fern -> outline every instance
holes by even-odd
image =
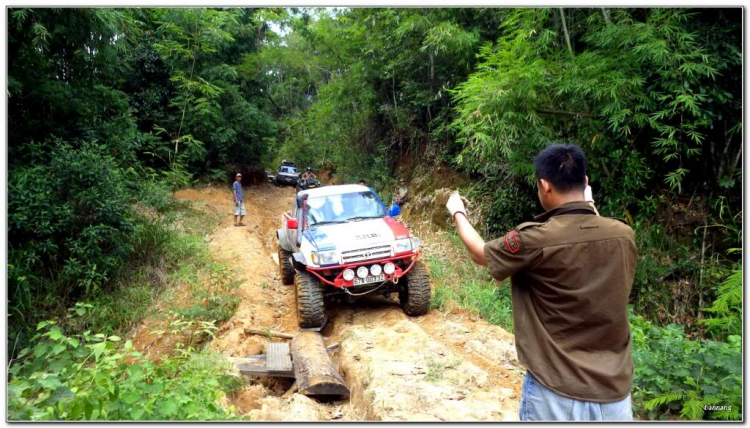
[[[742,324],[742,314],[741,310],[742,304],[743,290],[742,279],[743,275],[742,268],[739,267],[724,281],[717,291],[717,298],[710,307],[702,309],[702,311],[716,314],[713,317],[699,320],[699,323],[706,326],[709,331],[716,332],[722,332],[730,335],[740,333]]]
[[[684,394],[680,392],[670,392],[659,396],[644,403],[645,410],[652,410],[668,403],[680,400],[683,398]]]
[[[731,313],[732,309],[741,305],[742,301],[742,295],[743,291],[742,284],[742,268],[740,267],[733,272],[724,282],[721,287],[717,290],[717,298],[711,307],[705,309],[703,311],[721,314]]]
[[[691,399],[684,402],[680,414],[682,417],[691,420],[702,420],[704,413],[704,402],[699,399]]]

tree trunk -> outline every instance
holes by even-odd
[[[291,349],[295,377],[300,393],[306,395],[332,395],[347,396],[351,393],[335,367],[329,357],[322,337],[319,333],[310,331],[302,331],[292,340]]]

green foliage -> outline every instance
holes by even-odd
[[[698,323],[706,326],[709,332],[716,333],[722,336],[741,336],[743,323],[742,324],[743,278],[743,271],[741,266],[732,272],[721,285],[716,292],[716,298],[711,306],[701,309],[705,312],[713,314],[712,317],[699,320]]]
[[[635,368],[633,397],[636,411],[649,419],[655,419],[672,414],[691,420],[711,419],[740,420],[742,416],[742,340],[740,336],[730,336],[727,343],[707,340],[699,341],[687,339],[683,326],[672,324],[665,327],[658,327],[649,323],[641,316],[630,315],[633,344],[632,352]],[[704,411],[704,406],[728,406],[731,410]]]
[[[130,341],[120,346],[121,339],[117,336],[91,333],[87,331],[79,335],[66,335],[61,328],[52,321],[38,323],[39,333],[32,342],[33,347],[24,349],[11,365],[8,389],[8,419],[14,421],[104,421],[108,420],[129,421],[152,420],[220,420],[237,419],[234,407],[224,410],[218,402],[227,392],[227,385],[237,388],[237,381],[230,382],[229,365],[221,356],[207,352],[185,351],[174,357],[167,357],[158,363],[150,361],[134,350]]]
[[[45,270],[53,270],[53,277],[62,293],[79,295],[97,291],[120,269],[133,252],[132,240],[136,233],[133,217],[129,209],[131,193],[128,172],[120,168],[113,157],[101,145],[87,144],[78,150],[62,143],[53,153],[51,162],[47,165],[20,168],[13,171],[9,183],[9,237],[14,268],[11,277],[11,289],[15,292],[24,288],[31,278],[47,276]],[[27,308],[31,302],[27,301],[17,303]]]
[[[277,153],[273,163],[285,157],[317,167],[331,166],[344,182],[361,178],[386,183],[381,177],[390,175],[394,162],[405,156],[422,157],[430,138],[429,133],[444,122],[449,100],[446,88],[452,87],[470,72],[477,45],[497,33],[493,26],[502,13],[494,9],[354,9],[334,13],[317,9],[283,16],[280,24],[293,30],[277,40],[272,40],[254,56],[248,57],[245,70],[262,70],[269,77],[269,97],[278,112],[285,117],[281,135],[272,148]]]
[[[737,86],[733,75],[724,82],[719,76],[730,72],[730,64],[736,64],[735,51],[721,52],[709,49],[709,45],[728,35],[711,35],[700,25],[714,17],[677,9],[651,9],[643,13],[612,9],[612,20],[608,23],[598,9],[578,9],[570,11],[577,24],[571,29],[576,47],[572,55],[565,48],[556,9],[517,9],[503,23],[504,34],[493,44],[486,44],[480,50],[480,61],[475,72],[454,91],[458,115],[452,126],[465,148],[457,159],[460,165],[499,181],[498,187],[517,186],[522,179],[533,185],[533,172],[528,164],[540,149],[553,142],[572,142],[581,145],[587,152],[590,178],[602,211],[621,217],[642,196],[647,186],[667,184],[673,193],[682,194],[688,182],[691,188],[700,187],[707,176],[715,180],[731,168],[716,158],[717,151],[736,153],[740,146],[726,127],[717,128],[728,116],[738,120]]]

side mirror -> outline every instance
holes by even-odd
[[[286,224],[288,229],[297,229],[298,227],[298,219],[296,218],[288,218],[287,220],[287,224]]]
[[[400,215],[401,211],[399,206],[395,204],[393,205],[392,205],[388,211],[388,215],[391,217],[395,217]]]

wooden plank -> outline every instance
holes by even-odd
[[[295,377],[299,388],[299,392],[305,395],[328,395],[347,396],[351,393],[330,359],[322,337],[319,333],[310,331],[302,331],[292,340],[291,349]]]
[[[283,371],[293,371],[289,345],[288,343],[275,342],[273,343],[268,343],[266,353],[267,356],[266,361],[266,367],[270,372]]]

